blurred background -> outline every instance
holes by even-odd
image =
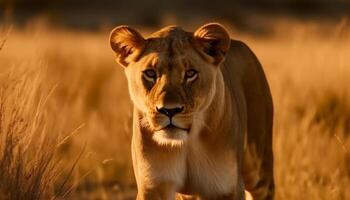
[[[244,41],[256,54],[263,66],[271,87],[275,108],[274,141],[276,199],[325,199],[350,199],[350,76],[350,0],[221,0],[211,1],[207,0],[147,1],[123,0],[0,0],[0,199],[135,199],[136,189],[130,154],[132,108],[122,67],[117,65],[108,41],[109,33],[113,27],[123,24],[133,27],[145,36],[167,25],[178,25],[189,31],[194,31],[204,23],[216,21],[226,26],[232,38]]]
[[[231,24],[240,28],[240,30],[257,31],[268,31],[265,23],[273,23],[273,19],[284,17],[291,17],[302,20],[332,21],[349,15],[350,0],[234,0],[230,1],[224,0],[218,0],[214,2],[209,0],[179,0],[171,2],[154,0],[150,0],[141,2],[136,0],[26,0],[1,0],[0,5],[3,10],[1,16],[3,22],[10,21],[16,21],[17,24],[23,25],[36,18],[43,18],[50,24],[78,29],[97,30],[103,27],[118,24],[124,24],[148,26],[155,27],[170,23],[185,23],[189,25],[196,24],[203,21],[226,20]]]

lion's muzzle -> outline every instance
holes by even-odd
[[[184,107],[182,106],[180,107],[169,108],[163,107],[159,107],[161,108],[156,107],[157,112],[158,112],[167,116],[171,119],[175,114],[181,113],[184,109]]]

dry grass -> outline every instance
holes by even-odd
[[[113,59],[113,55],[108,45],[108,30],[95,33],[51,29],[44,26],[33,25],[20,30],[14,28],[0,54],[0,73],[2,77],[7,76],[10,67],[12,74],[19,74],[23,69],[42,74],[38,79],[22,82],[17,96],[9,90],[13,99],[4,104],[1,116],[15,108],[20,108],[24,114],[23,121],[31,126],[38,123],[31,117],[39,106],[42,114],[40,118],[40,129],[27,137],[45,138],[47,133],[53,139],[63,140],[67,135],[71,137],[56,151],[49,155],[37,148],[43,143],[38,139],[30,139],[38,143],[30,152],[38,158],[56,157],[61,160],[59,167],[63,175],[68,174],[71,165],[86,143],[86,152],[79,161],[78,167],[73,174],[74,178],[69,183],[78,186],[73,198],[77,196],[86,199],[125,199],[133,196],[134,181],[130,159],[131,107],[127,91],[127,85],[121,67],[117,67]],[[242,39],[254,50],[263,64],[271,86],[275,104],[274,148],[275,156],[275,170],[277,189],[277,199],[350,199],[350,124],[350,92],[348,88],[350,75],[350,30],[345,20],[337,25],[324,25],[309,23],[301,23],[285,20],[280,23],[276,22],[275,35],[262,38],[245,34],[232,30],[232,37]],[[38,95],[31,95],[30,101],[23,97],[26,93],[48,94],[52,87],[56,87],[45,106],[41,106]],[[51,187],[42,187],[41,193],[48,195],[59,186],[48,179],[49,183],[39,181]],[[1,85],[13,85],[10,79],[1,79]],[[0,155],[4,156],[7,152],[0,148]],[[55,167],[55,161],[45,160],[51,163],[50,167]],[[33,183],[28,181],[23,187],[29,187]],[[23,142],[30,147],[34,144]],[[0,179],[0,185],[4,183],[4,179]],[[38,173],[37,177],[47,175]],[[14,162],[12,166],[18,167]]]
[[[55,158],[56,152],[59,148],[58,138],[48,136],[55,131],[50,131],[46,125],[43,111],[49,97],[50,92],[46,97],[40,91],[41,78],[40,74],[19,68],[14,68],[0,75],[0,176],[0,199],[32,200],[43,199],[55,199],[57,194],[62,197],[66,196],[71,188],[63,182],[60,187],[54,188],[62,174],[60,172],[60,159]],[[64,178],[69,179],[69,172]]]

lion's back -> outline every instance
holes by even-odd
[[[267,190],[263,191],[260,188],[263,181],[270,185],[264,188],[273,187],[273,164],[272,141],[273,109],[273,104],[270,89],[265,74],[261,65],[257,58],[247,45],[240,41],[232,40],[230,50],[222,67],[225,83],[231,91],[232,94],[237,94],[241,101],[241,106],[245,106],[242,110],[243,114],[243,126],[247,127],[245,138],[244,160],[243,173],[246,189],[252,193],[256,192],[263,193],[255,195],[262,196],[266,196]]]

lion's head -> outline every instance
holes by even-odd
[[[228,32],[220,25],[215,23],[211,23],[201,27],[193,33],[186,32],[180,28],[173,26],[164,28],[145,39],[136,31],[126,26],[119,26],[112,31],[110,37],[110,44],[116,55],[118,63],[125,67],[125,71],[128,81],[130,95],[133,102],[137,109],[144,114],[144,118],[141,123],[143,126],[147,126],[153,133],[153,139],[162,144],[181,144],[187,139],[197,114],[206,109],[210,104],[215,94],[216,77],[220,63],[222,62],[230,46],[230,38]]]

